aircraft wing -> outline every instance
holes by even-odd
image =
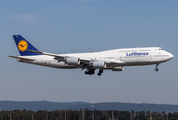
[[[118,60],[116,61],[106,61],[106,63],[111,64],[125,64],[125,62],[123,61]]]
[[[13,58],[20,60],[31,61],[35,61],[35,59],[27,58],[14,56],[7,56]]]
[[[71,57],[70,56],[66,56],[55,54],[43,52],[31,50],[26,50],[28,51],[41,54],[51,56],[55,57],[53,58],[56,59],[60,61],[65,61],[63,60],[67,57]],[[92,59],[84,58],[80,58],[80,61],[83,62],[90,62],[91,60]]]
[[[31,50],[26,50],[34,53],[37,53],[45,55],[52,56],[56,57],[57,55],[57,54],[48,53],[39,51]],[[57,56],[59,57],[64,57],[66,56]]]
[[[65,61],[66,58],[74,57],[72,56],[66,56],[55,54],[43,52],[31,50],[26,50],[28,51],[40,54],[51,56],[55,57],[53,58],[59,61]],[[89,66],[90,62],[94,61],[96,61],[88,58],[79,58],[82,63],[82,64],[79,65],[78,68],[84,68],[85,66],[85,68]],[[117,60],[101,60],[104,61],[109,65],[114,65],[112,66],[119,65],[123,65],[126,63],[124,62],[119,60],[115,61]],[[100,61],[99,59],[98,61]]]
[[[109,66],[113,66],[111,67],[118,66],[122,66],[126,64],[124,61],[119,60],[115,61],[117,60],[108,60],[110,61],[105,61],[108,67]]]

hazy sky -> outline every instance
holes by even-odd
[[[147,1],[143,0],[72,0],[0,0],[0,60],[0,100],[23,101],[39,101],[43,100],[59,102],[63,102],[82,101],[94,103],[101,102],[118,102],[141,103],[178,104],[178,69],[177,58],[178,42],[178,0],[151,0]],[[19,54],[12,36],[16,34],[20,34],[29,41],[41,51],[53,53],[73,53],[97,51],[121,48],[144,47],[161,47],[174,55],[173,59],[165,63],[159,65],[159,72],[154,71],[155,65],[134,67],[126,67],[123,72],[104,71],[102,76],[98,78],[97,74],[90,76],[84,74],[84,70],[67,70],[50,68],[21,63],[18,62],[14,59],[5,56],[10,55],[18,56]]]

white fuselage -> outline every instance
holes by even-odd
[[[65,56],[75,57],[82,58],[87,58],[92,60],[93,61],[98,61],[96,60],[103,61],[110,61],[118,63],[119,64],[110,64],[104,69],[110,69],[114,67],[125,66],[129,66],[146,65],[157,64],[168,61],[169,60],[173,58],[173,55],[170,53],[164,50],[163,50],[159,47],[147,47],[143,48],[136,48],[122,49],[118,49],[110,50],[99,52],[84,53],[66,54],[60,54],[58,55]],[[64,69],[73,68],[83,68],[79,65],[69,65],[67,64],[63,61],[56,60],[53,56],[43,55],[37,55],[33,56],[22,56],[25,58],[30,58],[35,60],[33,61],[18,60],[20,61],[18,62],[23,62],[33,64],[51,67],[58,68],[66,68]]]

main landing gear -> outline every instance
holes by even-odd
[[[160,70],[158,68],[159,63],[157,64],[156,65],[155,71],[156,71]]]
[[[104,71],[100,69],[98,73],[98,76],[102,76],[101,75],[103,72]]]
[[[85,71],[86,76],[87,75],[91,75],[95,74],[95,69],[89,68]],[[102,76],[101,75],[103,72],[103,70],[101,69],[99,69],[98,76]]]
[[[95,73],[95,69],[87,69],[85,72],[85,74],[89,75],[93,75]]]

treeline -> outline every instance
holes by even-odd
[[[171,113],[163,112],[154,112],[146,111],[148,112],[142,111],[138,112],[130,111],[119,111],[115,110],[113,111],[109,110],[105,111],[96,110],[96,109],[93,111],[88,109],[82,110],[60,110],[50,111],[44,110],[42,111],[40,110],[36,112],[34,111],[26,111],[25,109],[23,110],[4,111],[0,111],[0,120],[151,120],[149,119],[156,120],[167,120],[167,118],[170,120],[178,120],[178,112]]]

